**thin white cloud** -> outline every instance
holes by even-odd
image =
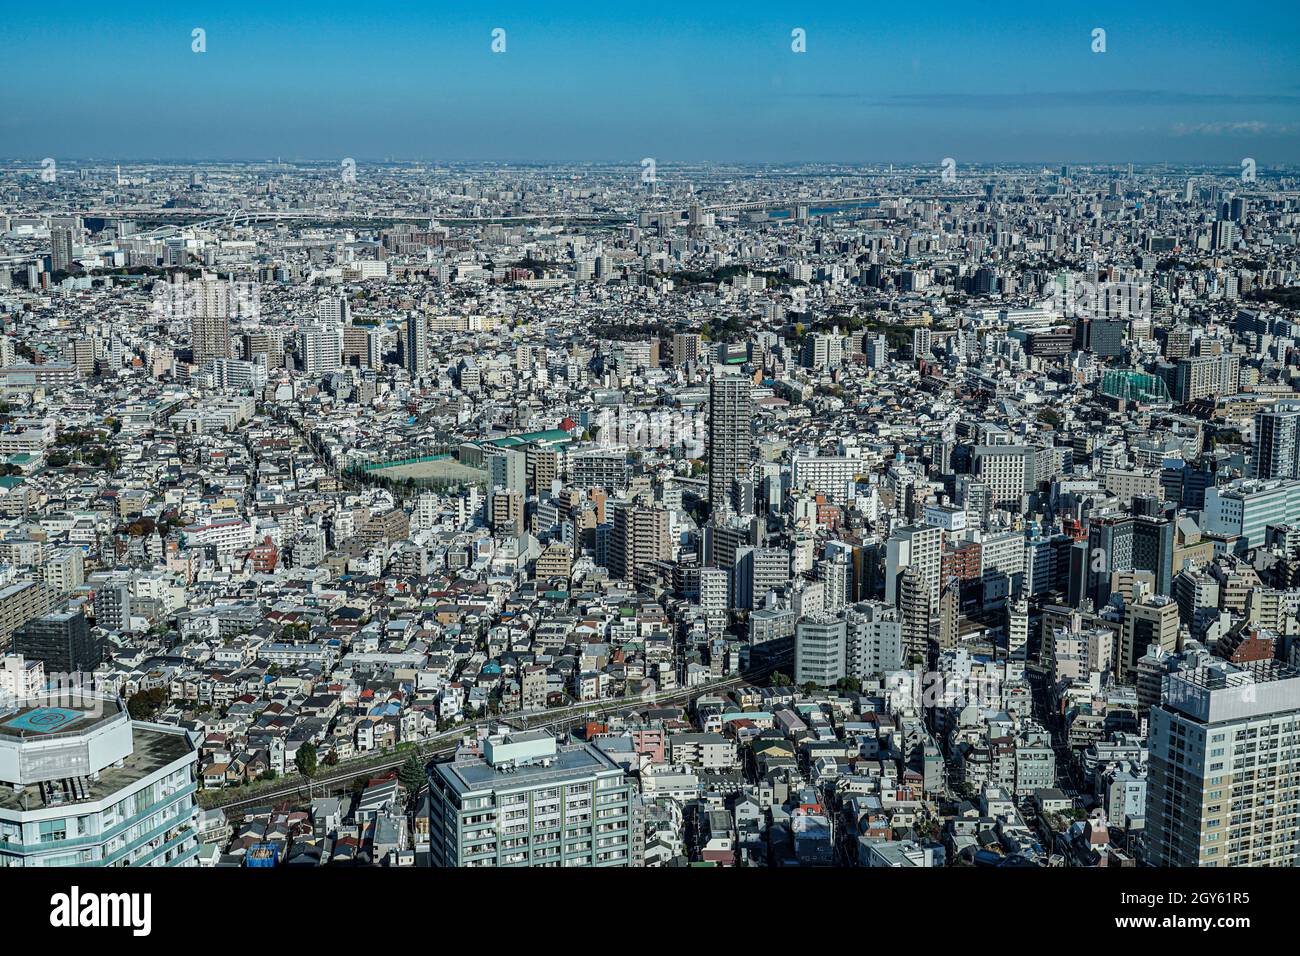
[[[1250,121],[1218,122],[1188,124],[1183,123],[1173,124],[1172,135],[1181,136],[1199,135],[1204,136],[1255,136],[1267,134],[1274,135],[1287,135],[1296,132],[1297,128],[1295,124],[1280,124],[1254,120]]]

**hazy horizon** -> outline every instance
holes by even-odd
[[[442,9],[401,2],[373,8],[328,1],[297,10],[239,3],[182,10],[162,3],[120,7],[80,2],[12,10],[1,43],[8,81],[0,92],[0,154],[22,157],[188,157],[190,162],[388,156],[440,162],[635,162],[648,155],[659,161],[785,163],[935,162],[1174,163],[1236,164],[1248,155],[1264,166],[1300,162],[1300,30],[1291,6],[1265,2],[1231,23],[1210,4],[1096,5],[1080,12],[1016,3],[993,9],[949,3],[870,10],[838,3],[813,10],[764,2],[698,8],[677,2],[625,9],[584,3],[557,11],[509,2],[487,11]],[[193,30],[202,28],[204,53],[193,52]],[[1104,30],[1104,52],[1095,52],[1097,29]],[[497,29],[505,52],[492,52]]]

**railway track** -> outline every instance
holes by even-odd
[[[329,774],[247,796],[232,792],[229,799],[220,798],[201,802],[205,808],[226,810],[271,803],[303,793],[328,794],[345,788],[360,775],[377,775],[402,766],[410,757],[412,752],[427,760],[451,754],[468,734],[480,728],[495,724],[518,730],[567,730],[600,716],[638,706],[658,706],[691,701],[701,696],[751,682],[773,672],[789,661],[783,660],[749,672],[707,684],[651,696],[637,695],[566,708],[562,714],[541,713],[478,720],[430,739],[413,751],[398,754],[377,763],[358,763],[345,769],[332,768]]]

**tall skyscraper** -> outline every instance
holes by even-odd
[[[752,442],[752,427],[753,405],[751,384],[746,376],[726,373],[716,369],[710,384],[708,437],[709,479],[709,502],[715,513],[731,506],[733,482],[749,477]]]
[[[1293,757],[1300,742],[1300,674],[1272,659],[1241,666],[1218,660],[1169,674],[1162,702],[1150,709],[1149,720],[1145,851],[1148,862],[1158,866],[1300,866],[1300,780]]]
[[[404,347],[405,365],[412,378],[418,378],[428,374],[430,367],[430,358],[428,344],[428,324],[427,317],[420,313],[414,313],[407,317]]]
[[[51,226],[50,232],[51,240],[51,268],[52,272],[68,271],[73,261],[73,229],[66,226]]]
[[[200,368],[212,359],[229,357],[230,348],[230,334],[229,329],[230,303],[229,284],[222,280],[207,277],[188,284],[185,289],[191,304],[191,341],[194,364]]]
[[[1285,406],[1259,412],[1255,417],[1255,433],[1252,460],[1255,477],[1264,479],[1300,477],[1300,406]]]

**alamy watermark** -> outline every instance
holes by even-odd
[[[705,451],[707,436],[706,416],[702,412],[670,409],[638,410],[618,406],[601,410],[589,424],[595,443],[600,446],[626,446],[630,448],[665,449],[682,448],[688,457],[701,457]]]
[[[1002,708],[1006,702],[1007,682],[995,672],[962,675],[941,671],[923,671],[918,667],[910,671],[891,672],[886,679],[886,692],[895,710],[902,704],[909,704],[918,709],[958,709],[973,705],[978,708]],[[1014,682],[1009,689],[1018,690],[1025,686],[1019,682]]]
[[[1099,319],[1110,318],[1131,319],[1152,317],[1152,284],[1144,282],[1099,280],[1072,274],[1067,274],[1047,283],[1042,290],[1052,311],[1066,318],[1083,319]]]
[[[43,737],[69,730],[80,729],[88,718],[104,716],[109,701],[115,699],[115,695],[105,691],[92,672],[74,671],[46,673],[41,687],[9,693],[0,693],[0,713],[21,713],[7,722],[9,726],[23,735]]]
[[[150,314],[157,320],[184,320],[202,317],[219,317],[213,311],[228,318],[258,319],[261,315],[261,286],[259,282],[236,281],[223,282],[226,294],[213,296],[203,282],[165,282],[159,281],[154,284],[150,304]]]

